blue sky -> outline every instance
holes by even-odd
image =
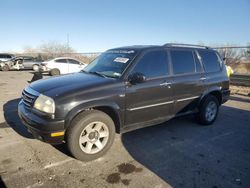
[[[90,0],[88,1],[80,0],[2,0],[0,8],[0,21],[1,25],[0,34],[0,51],[7,51],[20,52],[26,46],[36,47],[49,41],[66,42],[68,33],[71,47],[80,52],[96,52],[103,51],[110,48],[127,45],[142,44],[162,44],[170,42],[198,43],[202,42],[208,45],[227,43],[241,45],[245,45],[250,42],[250,0],[143,0]]]

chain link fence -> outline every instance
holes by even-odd
[[[89,63],[94,59],[102,53],[100,52],[92,52],[88,53],[22,53],[14,54],[18,57],[24,57],[29,58],[29,57],[36,61],[46,61],[54,58],[61,57],[69,57],[77,59],[84,63]]]

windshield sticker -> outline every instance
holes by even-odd
[[[127,63],[129,59],[129,58],[118,57],[114,59],[114,62],[125,63]]]

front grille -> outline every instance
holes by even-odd
[[[25,108],[30,109],[32,108],[35,101],[37,97],[37,96],[33,94],[32,93],[27,91],[28,90],[23,90],[22,95],[22,100],[25,107]]]

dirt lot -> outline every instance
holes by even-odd
[[[17,115],[17,105],[20,99],[21,92],[24,87],[28,85],[27,81],[31,80],[32,74],[26,71],[17,72],[12,71],[10,72],[0,72],[0,187],[4,186],[9,187],[70,187],[153,187],[157,188],[170,187],[209,187],[213,188],[222,187],[250,187],[250,98],[235,95],[231,96],[231,100],[222,106],[218,119],[213,126],[204,127],[196,124],[192,117],[187,117],[175,119],[163,124],[116,136],[115,142],[110,151],[103,157],[95,161],[86,163],[78,161],[70,157],[64,145],[52,146],[33,139],[20,122]]]

